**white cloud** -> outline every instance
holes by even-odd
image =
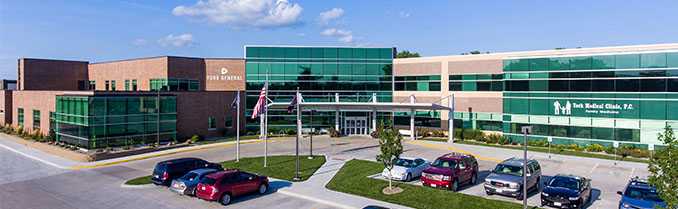
[[[299,33],[294,36],[298,37],[305,37],[306,35],[306,33]]]
[[[139,46],[143,46],[148,44],[148,40],[144,39],[137,39],[133,41],[132,44],[132,45]]]
[[[398,15],[399,17],[404,18],[408,18],[410,15],[410,13],[408,13],[401,11]]]
[[[196,45],[196,43],[195,39],[192,34],[173,35],[171,34],[167,36],[159,39],[158,38],[158,42],[161,46],[165,47],[171,45],[176,47],[189,48],[190,48]]]
[[[299,4],[292,4],[285,0],[210,0],[204,1],[200,0],[194,4],[189,6],[178,6],[174,8],[172,12],[174,15],[183,17],[191,21],[202,23],[211,26],[221,26],[234,29],[247,28],[252,28],[256,29],[265,28],[272,28],[290,26],[301,23],[299,17],[303,9]]]
[[[354,41],[363,38],[354,37],[352,33],[352,31],[348,30],[330,28],[322,31],[321,34],[328,36],[332,36],[339,37],[338,41],[345,43],[351,43]]]
[[[321,12],[319,18],[319,24],[322,25],[327,25],[333,19],[339,18],[339,17],[343,15],[344,11],[343,9],[339,8],[333,8],[332,10]]]

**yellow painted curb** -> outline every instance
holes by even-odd
[[[447,149],[464,153],[474,156],[481,159],[498,162],[502,162],[503,160],[485,157],[474,154],[464,150],[439,145],[426,143],[420,142],[405,142],[407,143],[419,145],[428,146],[445,149]]]
[[[215,145],[183,150],[152,155],[141,157],[133,158],[125,160],[115,161],[106,163],[98,164],[83,166],[78,166],[72,167],[69,169],[78,169],[98,167],[117,164],[128,162],[141,160],[151,158],[162,156],[170,155],[195,151],[214,148],[230,146],[236,145],[235,141],[234,143],[230,144]],[[240,142],[240,144],[260,143],[265,141],[260,139],[261,140],[256,140]],[[288,141],[293,141],[290,139],[272,139],[267,141],[271,142]]]

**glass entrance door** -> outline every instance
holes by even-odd
[[[367,118],[365,117],[346,117],[345,120],[345,125],[343,133],[346,135],[367,135],[368,128],[367,127]]]

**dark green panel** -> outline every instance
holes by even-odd
[[[549,115],[549,107],[550,105],[548,100],[544,99],[530,99],[529,102],[529,113],[532,115]]]
[[[513,98],[515,99],[511,99],[511,114],[529,114],[529,100],[527,99],[519,99]]]
[[[333,58],[337,58],[338,56],[338,49],[336,48],[324,48],[324,58],[329,59]]]
[[[616,103],[618,105],[623,109],[618,111],[620,112],[617,116],[617,118],[621,118],[638,119],[640,111],[638,110],[642,107],[640,107],[639,101],[635,100],[617,100]]]
[[[279,47],[272,47],[271,50],[271,57],[274,58],[284,58],[285,52],[285,48]]]
[[[296,48],[290,47],[288,48],[284,48],[284,57],[287,58],[298,58],[298,49]]]
[[[347,58],[352,58],[352,49],[350,48],[338,48],[338,58],[349,59]]]
[[[298,58],[310,58],[311,56],[311,49],[309,48],[298,48]]]
[[[645,119],[666,120],[666,116],[667,108],[666,109],[667,102],[665,101],[640,101],[640,107],[641,109],[640,114],[640,118]]]
[[[257,47],[246,47],[246,58],[254,57],[258,57],[259,55],[259,51]]]
[[[666,113],[667,120],[678,120],[678,111],[675,110],[678,110],[678,101],[667,101],[666,104],[667,102],[666,110],[668,110]]]

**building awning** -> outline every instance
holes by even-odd
[[[298,104],[303,108],[301,109],[308,109],[321,110],[334,111],[338,107],[341,111],[350,110],[356,111],[357,110],[371,111],[375,110],[394,112],[405,111],[409,111],[413,109],[418,110],[452,110],[448,107],[447,107],[431,103],[405,103],[383,102],[313,102],[302,102]],[[289,102],[273,102],[268,105],[269,108],[286,108],[289,106]]]

